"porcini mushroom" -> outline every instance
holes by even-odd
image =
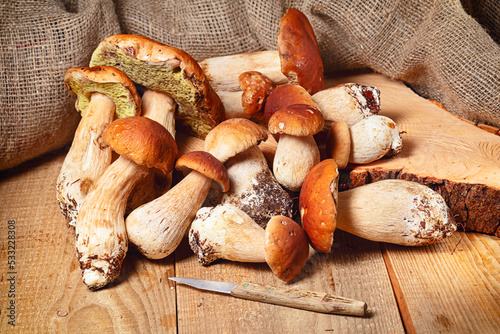
[[[330,129],[327,136],[327,155],[339,162],[339,168],[345,168],[347,158],[349,162],[356,164],[366,164],[377,160],[383,157],[388,157],[396,155],[402,151],[403,144],[400,132],[395,122],[386,116],[376,115],[363,119],[349,128],[342,122],[334,123]]]
[[[292,217],[293,213],[293,200],[289,194],[281,186],[272,173],[268,166],[265,156],[257,145],[255,145],[231,158],[226,162],[226,166],[231,184],[230,190],[223,194],[220,203],[223,204],[228,203],[236,206],[245,212],[258,224],[264,228],[271,217],[280,215],[288,217]]]
[[[186,126],[189,131],[196,136],[203,139],[209,131],[225,118],[224,107],[219,97],[212,88],[199,64],[187,53],[179,49],[161,43],[142,36],[124,34],[111,36],[105,39],[98,45],[91,58],[91,65],[105,65],[117,67],[129,76],[132,81],[155,91],[166,93],[172,97],[179,106],[177,113],[177,119]]]
[[[141,114],[141,100],[132,81],[120,71],[112,67],[102,66],[95,67],[77,67],[69,69],[65,75],[64,82],[67,89],[73,94],[77,95],[75,107],[83,115],[77,129],[71,146],[66,156],[57,180],[56,195],[61,211],[68,221],[70,225],[74,225],[81,206],[86,196],[97,180],[111,163],[112,155],[111,150],[102,143],[102,132],[113,121],[114,117],[125,117]]]
[[[267,124],[272,115],[278,110],[284,107],[296,104],[306,104],[314,107],[319,109],[316,103],[306,89],[301,86],[297,85],[288,84],[284,84],[277,87],[273,89],[267,100],[265,105],[264,116]]]
[[[230,204],[225,204],[214,207],[204,207],[199,210],[189,232],[189,244],[193,251],[198,257],[200,263],[206,266],[219,259],[242,262],[266,262],[277,277],[282,280],[288,282],[299,274],[305,265],[309,254],[309,247],[306,235],[301,227],[290,218],[282,216],[275,216],[270,219],[265,230],[249,217],[245,212]]]
[[[175,138],[175,116],[176,104],[174,100],[167,94],[146,89],[142,96],[142,115],[159,123],[165,127],[169,131],[173,138]],[[149,175],[143,180],[137,184],[132,191],[127,202],[126,215],[141,205],[153,200],[164,193],[170,188],[172,180],[172,172],[166,174],[157,169],[153,168],[149,170]]]
[[[283,73],[288,79],[289,83],[303,86],[311,95],[323,89],[324,85],[324,71],[319,48],[312,26],[306,16],[300,11],[294,8],[289,8],[280,21],[280,29],[278,37],[278,49],[280,57],[281,69]]]
[[[414,182],[402,180],[385,180],[379,181],[338,193],[338,173],[336,164],[333,159],[325,159],[312,170],[304,182],[299,199],[299,208],[303,227],[313,247],[320,252],[330,252],[333,241],[333,235],[336,228],[369,240],[409,246],[417,246],[431,244],[450,236],[457,228],[453,217],[443,198],[439,194],[428,187]]]
[[[177,147],[172,135],[160,124],[141,115],[114,120],[106,129],[103,134],[103,141],[120,155],[105,171],[98,180],[94,188],[88,195],[82,206],[76,222],[76,247],[78,259],[82,270],[83,281],[90,289],[99,289],[115,279],[119,275],[122,263],[128,248],[127,233],[125,229],[124,216],[127,199],[135,184],[148,173],[148,168],[152,167],[157,168],[166,173],[172,169],[177,155]]]
[[[212,180],[216,181],[223,192],[229,188],[229,180],[226,169],[221,162],[209,153],[202,151],[194,151],[183,155],[176,161],[176,168],[190,173],[163,195],[141,206],[130,213],[125,222],[127,232],[130,242],[135,245],[142,254],[151,259],[161,259],[171,254],[179,245],[196,213],[203,203],[210,188]]]
[[[377,115],[380,111],[380,92],[378,88],[371,86],[364,85],[356,83],[345,83],[322,90],[312,95],[312,98],[322,113],[325,120],[325,125],[326,131],[330,128],[333,123],[341,121],[345,122],[348,126],[352,126],[365,118],[373,115]]]
[[[273,171],[276,178],[280,184],[292,191],[299,191],[306,176],[309,172],[320,160],[320,153],[313,135],[319,132],[323,127],[324,122],[321,113],[317,109],[312,106],[304,104],[295,104],[276,111],[271,117],[268,124],[269,130],[272,134],[279,134],[279,138],[273,163]]]
[[[235,88],[227,91],[217,91],[225,107],[225,115],[226,119],[235,118],[245,118],[259,120],[259,121],[263,118],[264,112],[264,106],[268,96],[276,86],[274,82],[267,76],[257,71],[253,70],[240,73],[238,77],[239,88]]]

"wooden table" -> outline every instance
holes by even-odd
[[[162,260],[148,260],[132,250],[127,254],[121,276],[107,288],[95,292],[89,291],[81,281],[81,275],[75,253],[73,228],[68,227],[59,210],[55,196],[56,179],[67,151],[60,150],[0,174],[0,216],[3,226],[0,232],[0,332],[45,333],[340,333],[490,333],[500,332],[500,240],[492,235],[460,231],[442,242],[427,247],[413,248],[367,241],[337,230],[331,254],[313,254],[301,274],[288,284],[279,281],[265,264],[246,264],[221,261],[208,267],[201,266],[184,240],[174,254]],[[215,293],[198,291],[169,281],[172,275],[238,282],[244,281],[320,291],[364,301],[368,304],[368,315],[364,317],[329,315],[238,299]],[[380,84],[383,95],[391,86],[398,93],[388,97],[382,109],[396,119],[406,132],[402,140],[410,146],[414,157],[419,155],[419,146],[411,141],[414,128],[429,129],[438,125],[419,121],[420,116],[406,112],[414,108],[407,103],[413,102],[436,113],[446,112],[417,96],[402,84],[377,75],[345,77],[335,78],[335,82],[356,80]],[[485,139],[493,144],[493,176],[498,177],[500,144],[497,136],[485,132]],[[451,131],[455,121],[455,120],[438,124],[445,131]]]

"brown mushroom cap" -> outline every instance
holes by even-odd
[[[319,109],[309,93],[302,87],[298,85],[286,84],[277,87],[272,91],[268,98],[266,102],[264,114],[266,122],[268,123],[271,116],[278,110],[285,107],[295,104],[305,104],[310,105]]]
[[[351,141],[350,130],[346,122],[340,121],[332,124],[327,134],[326,145],[326,151],[327,157],[331,158],[335,160],[339,169],[344,169],[348,165],[351,149]]]
[[[237,154],[244,151],[252,146],[257,145],[262,141],[266,140],[268,136],[266,131],[260,126],[252,121],[241,118],[234,118],[232,119],[227,119],[218,125],[206,136],[204,144],[204,150],[212,154],[223,163]]]
[[[240,87],[243,91],[242,96],[242,105],[244,109],[244,112],[252,117],[262,118],[266,101],[271,92],[276,86],[271,79],[257,71],[248,71],[240,74],[238,80]]]
[[[298,84],[303,87],[312,95],[324,88],[324,72],[319,47],[312,27],[308,19],[303,13],[296,9],[290,8],[281,19],[280,26],[280,31],[278,37],[278,50],[280,55],[281,69],[284,75],[288,77],[290,83]]]
[[[158,122],[142,116],[135,116],[115,120],[107,127],[103,134],[103,142],[111,147],[117,153],[141,165],[145,165],[150,168],[156,167],[166,173],[172,169],[178,154],[178,149],[175,140],[166,128]]]
[[[286,134],[294,136],[311,136],[321,131],[324,125],[324,120],[320,111],[312,106],[304,104],[294,104],[276,111],[271,117],[268,124],[269,131],[273,134]]]
[[[185,174],[192,170],[195,170],[215,181],[223,192],[229,191],[230,181],[226,168],[218,159],[208,152],[202,151],[193,151],[179,157],[174,167]]]
[[[199,64],[187,53],[182,50],[161,43],[142,36],[122,34],[111,36],[102,41],[94,52],[90,64],[95,65],[105,65],[117,67],[129,76],[131,80],[150,89],[166,93],[172,97],[179,106],[177,117],[183,123],[197,136],[202,138],[225,117],[224,107],[219,97],[213,89]]]
[[[336,228],[337,207],[338,199],[338,178],[339,176],[337,166],[333,159],[325,159],[315,166],[308,174],[303,182],[299,197],[299,208],[302,224],[312,246],[319,252],[330,253],[333,243],[334,232]]]
[[[265,233],[266,242],[265,245],[265,254],[266,262],[277,277],[286,282],[290,281],[300,273],[306,264],[309,252],[309,246],[307,237],[300,225],[288,217],[282,216],[275,216],[268,221]]]
[[[109,66],[95,66],[93,67],[76,67],[68,69],[65,74],[64,81],[65,87],[73,94],[77,95],[77,100],[75,104],[77,110],[83,115],[89,103],[93,93],[100,93],[105,95],[112,99],[115,104],[115,112],[118,118],[133,116],[141,114],[141,99],[133,82],[120,70]]]

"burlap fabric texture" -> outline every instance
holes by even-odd
[[[92,52],[101,40],[110,35],[119,33],[120,29],[112,0],[58,1],[14,0],[16,1],[0,1],[0,170],[12,167],[52,150],[63,147],[71,141],[80,117],[74,106],[75,98],[71,96],[64,87],[63,78],[67,68],[88,64]]]
[[[73,1],[63,7],[46,1],[41,5],[24,1],[0,5],[0,14],[8,20],[0,23],[2,66],[0,76],[1,148],[0,169],[5,169],[68,142],[76,120],[71,98],[62,85],[62,78],[67,68],[87,64],[92,50],[102,38],[117,32],[118,21],[122,33],[139,34],[185,50],[198,60],[208,57],[268,49],[276,49],[280,18],[290,6],[302,11],[309,19],[316,33],[326,71],[367,68],[405,82],[424,97],[439,101],[449,110],[469,120],[500,127],[500,47],[495,41],[499,42],[500,6],[496,0],[473,1],[445,0],[409,0],[403,1],[381,0],[363,1],[341,0],[270,1],[266,0],[220,0],[204,1],[196,0],[160,1],[114,0],[115,13],[109,0]]]

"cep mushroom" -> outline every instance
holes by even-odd
[[[125,222],[126,227],[130,242],[135,245],[142,254],[151,259],[161,259],[171,254],[179,245],[196,213],[203,203],[210,188],[212,180],[216,181],[222,191],[227,191],[229,187],[229,180],[226,169],[221,162],[209,153],[202,151],[194,151],[183,155],[177,160],[175,169],[190,173],[163,195],[150,202],[143,205],[131,212]]]
[[[282,216],[275,216],[270,219],[265,230],[249,217],[245,212],[230,204],[226,204],[213,207],[204,207],[199,210],[189,232],[189,245],[198,258],[201,264],[206,266],[219,259],[242,262],[266,262],[277,277],[286,283],[298,275],[306,264],[309,253],[309,246],[306,235],[301,227],[290,218]]]
[[[77,129],[71,146],[62,166],[57,182],[57,198],[61,211],[68,221],[70,225],[74,226],[80,208],[85,198],[99,177],[110,164],[112,159],[112,151],[102,143],[102,133],[115,117],[121,118],[140,114],[141,110],[141,100],[132,81],[122,72],[112,67],[102,66],[94,67],[77,67],[69,69],[65,74],[64,81],[66,88],[77,97],[75,108],[83,115]]]
[[[324,71],[319,48],[312,26],[306,16],[300,11],[294,8],[289,8],[280,21],[280,29],[278,37],[278,48],[282,72],[287,77],[290,84],[296,84],[304,87],[311,95],[323,89],[324,85]]]
[[[431,244],[450,236],[457,228],[453,217],[442,196],[428,187],[411,181],[399,180],[385,180],[379,181],[338,193],[338,172],[336,162],[332,159],[325,159],[311,170],[302,187],[299,199],[299,209],[303,227],[313,248],[321,252],[329,253],[333,243],[333,235],[336,228],[340,229],[365,239],[408,246],[418,246]]]
[[[277,110],[271,117],[268,124],[269,130],[272,134],[279,134],[279,138],[273,163],[273,171],[276,178],[280,184],[292,191],[299,191],[306,176],[315,165],[320,162],[320,153],[313,135],[322,130],[324,122],[323,118],[319,110],[310,105],[302,104],[296,104]]]
[[[76,248],[84,283],[91,289],[99,289],[115,279],[119,275],[122,263],[128,248],[128,241],[124,221],[124,217],[127,200],[132,189],[139,180],[147,175],[149,168],[157,168],[166,173],[172,169],[177,155],[177,147],[175,141],[169,132],[160,124],[145,117],[133,116],[113,121],[106,129],[103,134],[103,141],[120,155],[106,170],[97,181],[95,187],[88,195],[82,206],[76,222]]]
[[[105,65],[117,67],[129,76],[132,81],[154,91],[166,93],[172,97],[179,106],[177,113],[177,119],[186,126],[188,131],[203,140],[209,131],[225,118],[224,106],[199,65],[189,54],[181,50],[141,36],[124,34],[111,36],[105,39],[98,45],[91,58],[91,65]]]
[[[345,122],[348,126],[352,126],[365,118],[373,115],[377,115],[380,111],[380,92],[378,88],[372,86],[368,86],[356,83],[345,83],[322,90],[312,95],[313,100],[321,111],[325,120],[325,125],[326,131],[331,127],[333,123],[341,121]]]
[[[188,168],[193,169],[186,177],[163,195],[152,201],[141,206],[130,213],[125,222],[129,239],[138,249],[145,256],[152,259],[159,259],[170,255],[180,243],[196,213],[202,205],[210,189],[212,179],[218,181],[221,191],[227,191],[229,187],[229,181],[226,169],[223,164],[228,159],[267,138],[267,134],[256,124],[248,120],[242,119],[232,119],[222,122],[210,131],[205,140],[205,152],[197,151],[183,155],[178,161],[176,168],[184,169]],[[226,136],[228,130],[232,136]]]
[[[230,190],[222,195],[221,204],[229,203],[234,205],[248,214],[256,223],[265,228],[270,218],[279,215],[293,217],[293,200],[289,194],[281,186],[272,173],[268,166],[266,159],[259,146],[255,145],[231,158],[226,162],[226,166],[231,184]]]
[[[341,169],[345,168],[348,162],[356,164],[366,164],[377,160],[383,157],[389,157],[394,156],[401,152],[403,144],[400,132],[395,122],[386,116],[376,115],[363,119],[349,128],[345,122],[338,122],[333,124],[330,129],[327,136],[326,149],[327,156],[335,159],[338,163]]]

